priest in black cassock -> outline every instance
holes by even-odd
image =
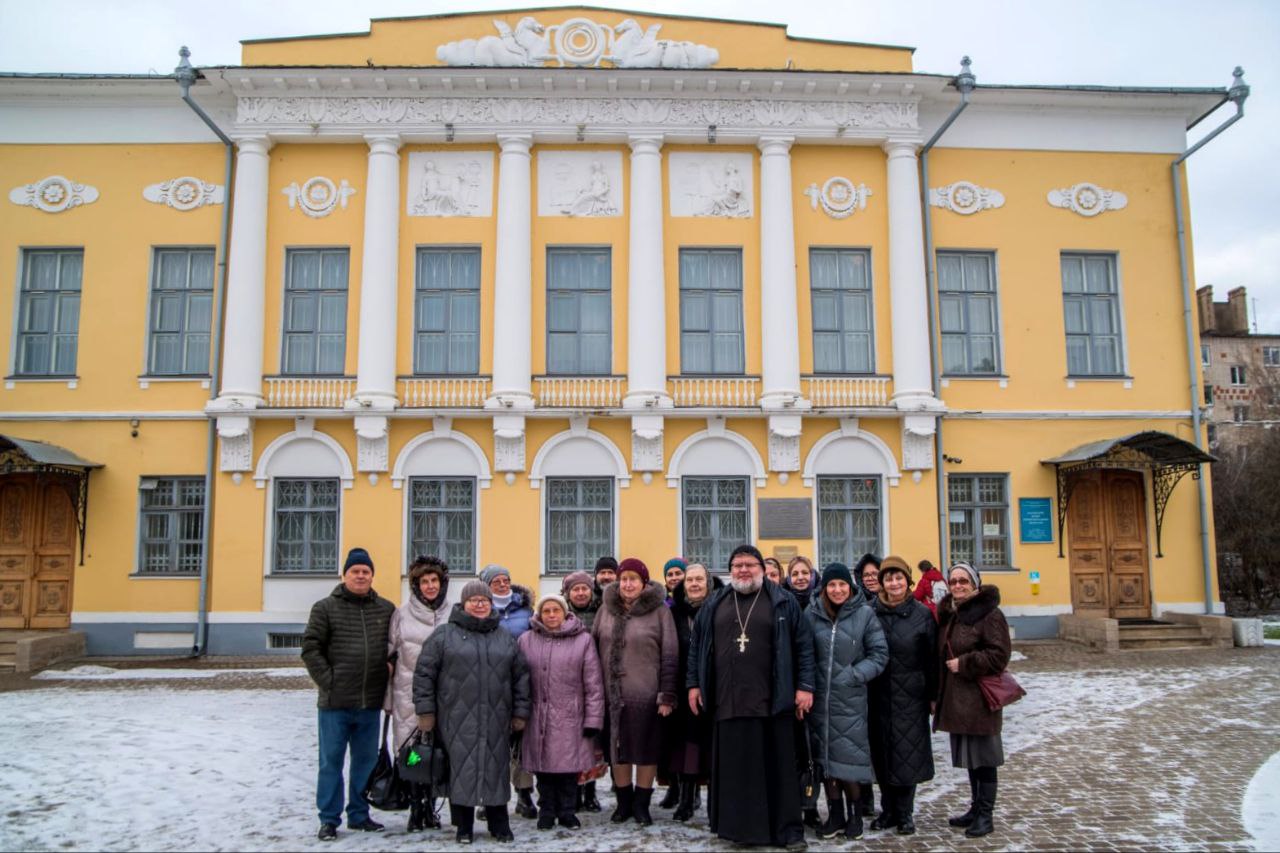
[[[765,578],[762,552],[748,544],[735,548],[729,561],[730,585],[714,593],[696,619],[691,636],[687,682],[689,704],[692,714],[712,714],[714,725],[711,778],[708,803],[710,829],[721,838],[738,844],[780,846],[792,851],[806,848],[795,746],[794,721],[811,709],[816,676],[812,637],[794,595]]]

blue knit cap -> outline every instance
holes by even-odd
[[[374,569],[373,562],[366,549],[356,547],[350,550],[343,565],[342,572],[343,576],[353,565],[360,565],[367,566],[372,573]]]

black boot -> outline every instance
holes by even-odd
[[[458,844],[470,845],[473,841],[475,810],[471,807],[450,805],[451,821],[456,828],[456,840]]]
[[[966,828],[970,826],[976,818],[977,812],[978,782],[972,770],[969,773],[969,780],[971,792],[971,799],[968,811],[961,815],[949,818],[948,822],[950,826],[960,828]]]
[[[558,793],[555,789],[557,780],[547,778],[547,774],[540,774],[537,778],[538,798],[538,812],[536,828],[543,831],[553,829],[557,818],[558,802]]]
[[[503,843],[509,843],[514,841],[514,836],[510,828],[509,817],[506,806],[486,806],[484,810],[486,815],[490,835],[496,841]]]
[[[614,823],[624,823],[633,816],[633,809],[634,789],[630,784],[626,786],[617,786],[615,792],[617,804],[615,810],[611,816],[610,821]]]
[[[842,796],[833,797],[827,796],[828,816],[826,822],[816,829],[819,838],[824,839],[834,838],[845,829],[847,823],[846,812]]]
[[[425,809],[422,801],[416,799],[410,802],[409,814],[406,828],[406,832],[410,833],[423,831],[425,829],[423,813]]]
[[[678,779],[673,779],[671,783],[666,789],[665,795],[659,804],[659,808],[666,809],[673,809],[677,807],[680,799],[680,784]]]
[[[971,825],[964,831],[967,837],[975,838],[984,836],[994,831],[993,814],[997,791],[998,782],[979,782],[976,801],[977,812]]]
[[[637,823],[642,826],[650,826],[654,823],[649,811],[654,788],[642,788],[638,786],[634,788],[633,809],[633,814]]]
[[[851,803],[849,809],[849,817],[844,829],[844,836],[848,839],[852,840],[862,837],[864,828],[862,811],[857,803]]]
[[[527,819],[533,819],[538,816],[538,812],[532,797],[532,789],[526,788],[517,789],[517,802],[515,810],[517,815]]]
[[[681,780],[680,787],[680,796],[678,806],[673,815],[673,820],[683,822],[689,820],[693,815],[696,809],[695,799],[698,791],[698,785],[694,778],[686,777]]]
[[[587,812],[596,813],[600,812],[602,808],[596,794],[596,783],[594,780],[587,783],[583,787],[583,796],[582,809]]]
[[[898,821],[897,826],[897,835],[913,835],[916,831],[913,816],[916,785],[897,787],[896,792],[895,807]]]
[[[581,824],[575,813],[574,798],[575,792],[580,790],[576,780],[576,774],[565,774],[558,784],[557,819],[562,827],[570,829],[580,829]]]
[[[862,783],[860,786],[860,793],[857,805],[859,816],[871,817],[876,814],[875,808],[874,787],[871,783]]]
[[[581,811],[584,807],[584,793],[585,785],[577,785],[576,788],[575,807],[575,811]]]
[[[896,827],[899,819],[896,799],[897,787],[886,785],[881,785],[881,810],[878,816],[871,822],[870,827],[872,831],[879,831]]]

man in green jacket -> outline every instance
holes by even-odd
[[[372,820],[362,791],[377,761],[380,714],[388,681],[388,630],[395,606],[372,590],[374,566],[366,549],[352,548],[343,564],[342,581],[331,594],[313,605],[304,635],[301,657],[318,689],[319,772],[317,786],[317,805],[321,826],[317,837],[323,841],[335,841],[343,807],[343,763],[350,747],[350,776],[346,807],[348,829],[367,832],[383,831],[384,826]]]

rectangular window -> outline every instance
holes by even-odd
[[[475,480],[470,478],[410,478],[410,558],[420,555],[436,556],[444,560],[455,573],[475,573]]]
[[[742,544],[750,542],[750,486],[748,478],[683,477],[681,482],[683,522],[683,553],[690,562],[701,562],[714,572],[726,571],[731,550]]]
[[[420,247],[417,251],[415,282],[415,306],[414,371],[415,375],[475,375],[479,369],[480,279],[480,249],[474,248]]]
[[[1263,364],[1268,367],[1280,367],[1280,346],[1265,346],[1262,348],[1263,358]]]
[[[1204,385],[1204,401],[1205,405],[1213,405],[1213,386],[1208,384]]]
[[[179,375],[208,375],[209,367],[213,293],[214,249],[157,248],[154,252],[151,292],[147,373],[156,376]]]
[[[1119,298],[1114,255],[1064,253],[1061,258],[1068,374],[1074,376],[1118,376],[1123,374],[1122,345]]]
[[[868,250],[845,249],[810,249],[811,294],[813,326],[814,369],[816,373],[855,374],[873,373],[874,368],[874,322],[869,268],[871,255]]]
[[[338,566],[339,497],[341,486],[337,478],[292,478],[274,480],[274,546],[272,572],[280,574],[315,573],[332,574]]]
[[[299,376],[324,375],[343,375],[345,366],[345,332],[346,328],[349,250],[345,248],[331,249],[291,249],[287,251],[282,374]]]
[[[1249,418],[1249,409],[1247,405],[1238,405],[1233,407],[1233,421],[1236,423],[1245,423]]]
[[[1208,344],[1201,344],[1200,351],[1201,349],[1201,356],[1202,366],[1209,366],[1211,363],[1211,346]]]
[[[1000,373],[998,310],[995,280],[995,255],[987,252],[939,252],[937,256],[938,297],[942,366],[943,373],[949,375],[995,375]]]
[[[681,371],[685,374],[742,374],[745,369],[742,293],[742,257],[740,249],[680,249],[680,293]]]
[[[15,374],[19,376],[74,376],[76,369],[78,338],[78,325],[83,264],[83,249],[29,249],[23,251],[22,277],[19,299]]]
[[[611,369],[611,250],[607,248],[556,247],[547,249],[547,373],[551,375],[608,375]]]
[[[545,482],[547,514],[546,525],[546,569],[548,574],[562,574],[589,569],[600,556],[614,553],[613,524],[614,500],[614,480],[610,478],[547,478]]]
[[[1244,365],[1232,365],[1230,368],[1230,381],[1233,386],[1244,386],[1247,384],[1246,379],[1246,369]]]
[[[139,574],[160,575],[197,574],[203,564],[203,514],[205,499],[205,480],[199,477],[149,477],[141,479],[140,494]]]
[[[852,566],[865,553],[881,554],[881,501],[879,477],[856,476],[852,477],[818,477],[819,561],[823,566],[833,561]]]
[[[947,479],[949,534],[952,561],[968,561],[980,569],[1011,566],[1009,508],[1007,474],[991,474],[987,475],[949,475]]]

